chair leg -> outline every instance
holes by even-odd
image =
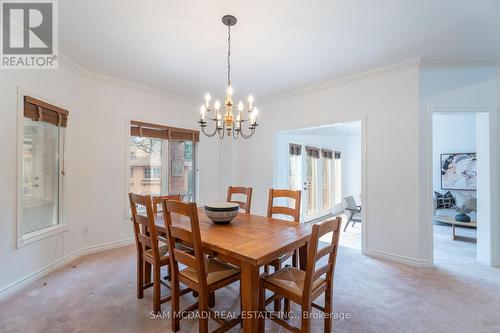
[[[141,299],[143,298],[144,284],[144,262],[140,256],[137,256],[137,298]]]
[[[304,306],[304,304],[302,305],[301,332],[304,333],[309,333],[310,331],[310,319],[311,305]],[[307,316],[303,315],[307,313]]]
[[[274,311],[276,312],[280,312],[281,310],[281,296],[274,301]],[[276,272],[281,269],[281,263],[277,262],[273,265],[274,268],[274,272]]]
[[[208,307],[211,308],[215,306],[215,292],[213,292],[209,294],[208,301]]]
[[[331,317],[332,309],[332,293],[331,284],[329,283],[327,287],[327,289],[325,293],[325,304],[324,309],[325,314],[324,325],[324,333],[331,333],[332,331],[332,321]]]
[[[166,269],[167,274],[166,279],[169,281],[171,281],[171,273],[170,264],[167,264]]]
[[[343,232],[345,232],[349,224],[349,222],[347,222],[344,227]]]
[[[200,292],[198,300],[200,316],[199,319],[199,333],[208,333],[208,301],[209,295],[208,295],[204,292]]]
[[[265,303],[265,290],[264,285],[262,280],[260,280],[259,287],[259,310],[264,312],[264,315],[266,310]],[[264,319],[258,321],[258,332],[264,332],[265,326],[265,319],[266,317],[262,318]]]
[[[296,250],[293,252],[292,261],[292,267],[298,268],[299,267],[298,258],[298,250]]]
[[[144,284],[147,284],[151,282],[151,267],[152,265],[148,262],[144,262],[144,281],[143,279]]]
[[[158,265],[154,265],[153,270],[154,268],[154,272],[153,289],[154,289],[153,296],[153,302],[154,312],[157,313],[161,311],[161,285],[160,281],[161,277],[160,266]]]
[[[171,281],[172,291],[171,305],[172,313],[172,320],[171,318],[172,330],[174,332],[176,332],[180,330],[180,319],[179,315],[180,300],[179,281],[174,277],[172,277],[172,283]]]
[[[285,319],[289,319],[290,311],[290,300],[286,298],[284,298],[284,307]]]

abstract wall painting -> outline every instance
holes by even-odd
[[[476,153],[449,153],[445,154],[441,154],[441,188],[444,190],[477,190],[476,183],[477,174],[476,167]]]

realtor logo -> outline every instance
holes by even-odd
[[[32,1],[29,2],[16,0],[1,0],[2,26],[1,39],[1,58],[0,69],[56,69],[58,64],[57,47],[57,5],[54,0]]]

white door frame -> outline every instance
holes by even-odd
[[[360,114],[347,117],[334,118],[328,121],[323,121],[319,123],[309,123],[304,126],[289,128],[280,130],[276,135],[282,133],[301,129],[335,125],[336,124],[357,121],[361,121],[361,167],[362,171],[361,180],[361,192],[362,190],[361,200],[362,210],[361,214],[362,224],[361,247],[363,255],[367,255],[367,245],[368,215],[367,184],[367,120],[368,118],[366,113],[360,113]],[[275,148],[273,155],[276,156],[276,150]],[[277,166],[274,162],[274,168]],[[346,224],[346,221],[342,222]]]
[[[497,254],[498,234],[500,230],[498,216],[498,207],[493,203],[498,202],[498,196],[499,190],[497,166],[498,160],[497,147],[497,140],[498,122],[496,110],[484,107],[437,107],[429,105],[425,109],[427,139],[426,156],[427,160],[426,167],[426,204],[425,208],[426,212],[424,220],[425,228],[425,243],[424,247],[428,256],[430,265],[434,265],[433,212],[433,129],[433,114],[438,113],[460,114],[467,113],[489,113],[490,142],[490,180],[491,184],[490,197],[491,206],[490,210],[491,250],[491,260],[490,265],[499,267],[499,258],[495,258]]]

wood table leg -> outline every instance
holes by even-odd
[[[299,266],[301,270],[305,271],[307,267],[307,244],[306,244],[300,248],[299,251]]]
[[[263,320],[259,316],[259,282],[260,276],[258,267],[247,263],[242,263],[241,267],[241,295],[242,313],[243,331],[246,333],[258,333],[259,328],[263,329],[263,324],[258,322]]]

